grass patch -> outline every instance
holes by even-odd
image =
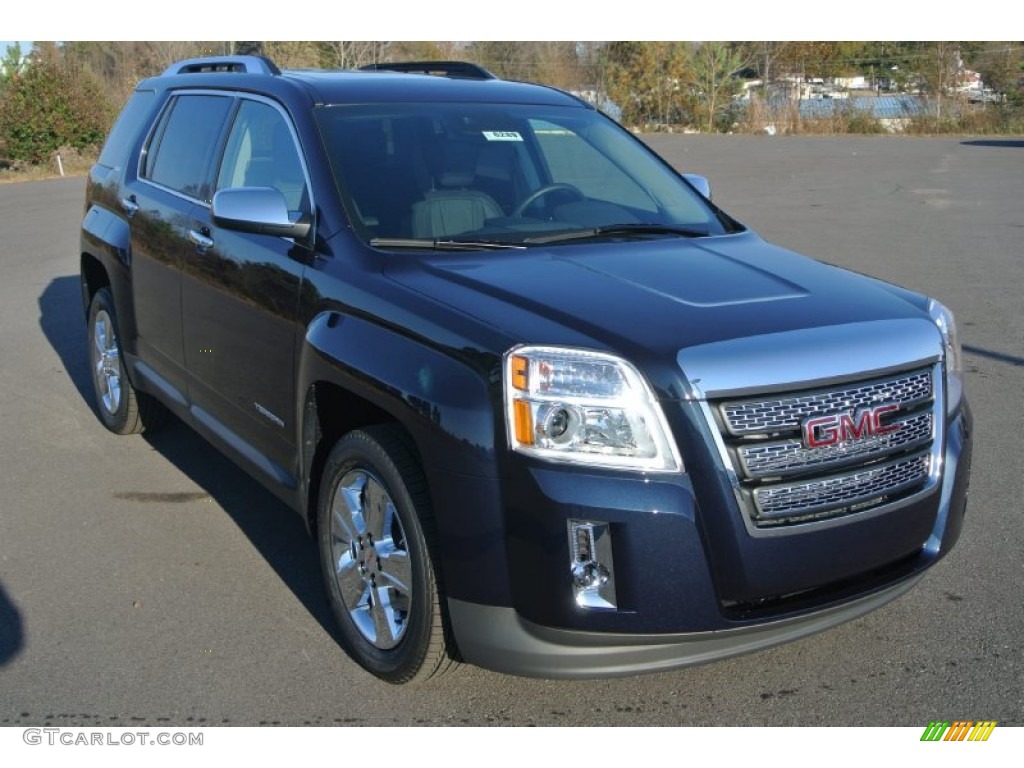
[[[86,175],[99,156],[97,150],[80,151],[69,147],[64,147],[50,157],[48,161],[37,164],[29,164],[0,158],[0,183],[13,183],[55,178],[59,178],[61,174],[56,157],[60,155],[65,177],[78,177]]]

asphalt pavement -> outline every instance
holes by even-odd
[[[737,218],[783,246],[938,297],[955,311],[962,332],[976,432],[969,513],[959,545],[910,594],[867,617],[793,644],[712,665],[632,678],[567,682],[516,678],[469,667],[422,687],[392,687],[363,672],[337,647],[319,578],[315,548],[298,518],[180,422],[147,437],[118,438],[104,430],[92,411],[77,259],[84,179],[0,184],[0,726],[59,725],[463,725],[926,725],[932,719],[996,720],[1001,725],[1024,725],[1024,449],[1024,141],[1016,139],[656,136],[645,139],[679,169],[709,176],[717,202]]]

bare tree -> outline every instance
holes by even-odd
[[[390,43],[382,41],[335,41],[323,44],[327,53],[329,66],[345,69],[355,69],[370,64],[376,64],[386,60],[387,53]]]

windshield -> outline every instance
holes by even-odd
[[[724,233],[729,222],[650,152],[610,119],[586,108],[465,103],[335,106],[318,109],[318,120],[343,200],[361,236],[382,248],[454,242],[475,247],[527,245],[558,242],[563,232],[567,243],[588,237],[695,236]]]

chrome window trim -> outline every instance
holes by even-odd
[[[247,100],[261,102],[277,110],[283,118],[288,128],[300,162],[309,197],[310,215],[315,222],[316,204],[306,158],[293,121],[287,110],[276,100],[260,95],[220,89],[198,89],[192,88],[172,91],[149,129],[141,148],[135,174],[137,181],[208,209],[212,209],[212,200],[205,200],[193,197],[143,176],[141,170],[146,160],[157,129],[163,121],[165,114],[178,97],[192,95],[227,97],[233,102],[228,111],[228,124],[222,127],[222,131],[226,130],[222,138],[226,138],[232,130],[240,102]],[[214,173],[211,183],[215,185],[224,157],[224,147],[219,145],[216,152]],[[213,188],[214,195],[218,189]]]

